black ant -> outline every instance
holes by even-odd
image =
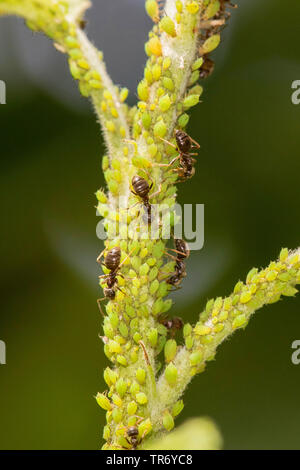
[[[138,436],[139,436],[139,432],[137,427],[136,426],[132,426],[128,428],[126,433],[128,438],[129,439],[126,439],[131,446],[132,444],[132,449],[135,450],[136,450],[141,441]]]
[[[175,249],[170,249],[178,255],[176,257],[169,254],[167,255],[176,260],[175,268],[175,272],[170,276],[166,282],[171,285],[175,287],[179,286],[182,280],[182,278],[186,276],[185,263],[183,260],[188,259],[190,252],[188,245],[184,240],[180,239],[174,239]]]
[[[186,276],[186,272],[185,269],[183,269],[179,271],[176,264],[175,268],[175,272],[168,278],[166,282],[170,285],[174,287],[178,288],[182,281],[182,278]],[[182,265],[185,263],[181,263]]]
[[[126,433],[125,438],[128,443],[131,447],[132,450],[136,450],[137,448],[141,443],[146,434],[146,430],[143,436],[139,437],[139,431],[137,425],[126,427]],[[140,417],[137,421],[138,422],[135,424],[138,424],[145,419]],[[127,448],[123,447],[121,448],[125,449]]]
[[[207,56],[209,55],[204,55],[203,59],[203,63],[199,70],[201,79],[204,79],[210,76],[212,73],[214,69],[214,61]]]
[[[190,250],[188,245],[184,240],[180,239],[174,239],[175,249],[172,249],[170,250],[177,253],[177,258],[181,260],[183,259],[187,259],[188,258],[190,254]]]
[[[159,322],[167,328],[168,332],[172,338],[174,338],[176,334],[176,332],[182,329],[183,325],[183,321],[180,317],[176,317],[170,318],[165,316],[161,316],[163,317],[159,318]]]
[[[101,312],[103,314],[101,307],[101,301],[106,300],[104,299],[114,300],[116,293],[115,289],[117,289],[123,293],[124,293],[117,285],[118,281],[117,278],[118,272],[121,267],[130,255],[129,253],[120,265],[121,255],[121,248],[117,246],[108,251],[103,263],[101,259],[105,250],[98,256],[97,261],[100,265],[101,264],[111,271],[107,274],[99,276],[99,278],[105,278],[106,284],[107,282],[107,287],[103,289],[104,297],[97,300],[98,305]],[[123,277],[120,273],[119,275]]]
[[[172,170],[177,172],[182,181],[190,178],[194,175],[195,171],[194,164],[197,161],[191,155],[199,155],[196,153],[191,153],[192,148],[200,149],[200,145],[185,132],[177,129],[175,132],[176,145],[173,144],[166,140],[161,138],[165,142],[174,147],[179,153],[176,157],[172,159],[170,163],[166,164],[159,164],[159,166],[164,166],[168,167],[172,165],[175,161],[179,159],[179,168]]]
[[[150,198],[154,197],[160,193],[161,189],[154,193],[152,193],[150,197],[149,194],[153,186],[153,181],[150,185],[142,176],[136,175],[132,179],[131,185],[133,189],[131,191],[133,194],[142,199],[146,214],[146,222],[150,225],[152,221],[152,207],[150,203]]]

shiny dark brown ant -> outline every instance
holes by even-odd
[[[98,305],[101,313],[103,313],[101,306],[101,302],[106,299],[113,300],[115,299],[116,289],[124,293],[117,285],[118,281],[117,276],[118,275],[125,277],[117,272],[125,262],[130,255],[129,253],[120,265],[121,255],[121,251],[120,247],[116,246],[109,250],[105,257],[104,262],[100,261],[103,255],[105,250],[103,250],[97,259],[97,262],[105,267],[111,271],[107,274],[102,275],[98,278],[104,278],[107,284],[107,287],[103,289],[104,297],[97,300]]]
[[[168,278],[166,282],[170,285],[178,288],[182,280],[186,275],[185,264],[184,260],[185,260],[189,257],[190,251],[188,245],[184,240],[180,239],[175,239],[174,241],[175,249],[170,249],[178,255],[174,256],[170,254],[167,255],[176,260],[174,273]]]
[[[190,250],[188,245],[184,240],[180,239],[174,239],[175,249],[176,250],[172,249],[170,250],[173,251],[177,253],[177,258],[181,260],[183,259],[187,259],[188,258],[190,254]]]
[[[136,450],[138,445],[140,444],[141,440],[138,436],[139,436],[139,432],[137,427],[136,426],[132,426],[128,428],[126,433],[127,435],[127,439],[126,439],[130,445],[131,445],[133,450]]]
[[[179,153],[176,157],[172,159],[170,163],[166,164],[159,164],[159,166],[171,167],[179,158],[179,168],[172,170],[177,172],[181,182],[185,181],[193,176],[195,172],[194,163],[197,161],[191,156],[199,154],[190,152],[194,148],[200,149],[200,145],[185,132],[177,129],[175,132],[176,145],[162,138],[160,139],[162,140],[175,148]]]
[[[125,436],[125,438],[128,443],[131,447],[132,450],[136,450],[143,440],[146,434],[146,430],[145,432],[140,438],[139,435],[139,431],[137,425],[133,425],[135,426],[125,427],[126,431]],[[137,424],[138,424],[145,419],[141,417],[140,416],[136,423]],[[129,449],[126,447],[120,447],[123,449]]]
[[[152,221],[152,207],[150,203],[150,199],[158,195],[161,191],[161,187],[157,192],[153,193],[149,196],[149,192],[150,192],[153,186],[153,181],[150,185],[142,176],[136,175],[132,178],[132,183],[131,181],[132,188],[131,192],[136,196],[142,199],[144,208],[145,208],[146,222],[150,225]]]
[[[213,60],[208,57],[208,55],[204,55],[203,59],[203,63],[199,70],[201,79],[204,79],[208,77],[212,74],[215,65]]]
[[[158,319],[161,324],[164,325],[171,337],[171,338],[175,338],[176,333],[182,329],[184,324],[182,319],[179,317],[175,317],[171,318],[163,315]]]
[[[182,281],[183,277],[187,276],[186,275],[185,267],[178,269],[178,266],[176,262],[175,268],[175,272],[168,278],[166,282],[170,285],[178,289]],[[185,263],[181,262],[181,265],[184,266],[184,264]]]

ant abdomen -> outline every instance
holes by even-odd
[[[119,266],[121,258],[121,251],[120,247],[116,246],[109,251],[106,256],[105,259],[104,263],[106,267],[107,268],[112,271],[116,271]]]
[[[142,198],[142,199],[146,199],[148,195],[151,188],[150,187],[147,181],[143,178],[137,175],[132,178],[132,187],[136,195]]]
[[[175,287],[179,286],[180,282],[181,284],[182,276],[178,273],[176,273],[174,274],[168,278],[166,282],[171,285]]]
[[[188,134],[185,132],[181,130],[177,130],[175,131],[175,135],[177,146],[179,151],[184,154],[188,154],[191,149],[192,143],[190,138]]]
[[[109,299],[110,300],[114,300],[115,298],[116,293],[114,288],[107,287],[109,288],[104,288],[103,290],[105,298]]]

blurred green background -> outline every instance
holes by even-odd
[[[95,302],[98,296],[96,257],[103,247],[96,237],[95,191],[104,184],[101,168],[101,156],[104,151],[100,133],[92,111],[83,99],[56,94],[52,87],[63,85],[73,93],[77,90],[68,74],[65,58],[53,49],[50,43],[39,35],[33,38],[18,19],[0,19],[0,28],[10,39],[0,44],[1,69],[0,78],[7,82],[7,104],[0,107],[1,150],[1,207],[2,219],[0,288],[1,292],[0,338],[7,344],[7,365],[0,365],[0,449],[96,449],[101,445],[104,416],[92,396],[105,388],[101,371],[107,364],[98,335],[101,331],[101,319]],[[283,2],[279,0],[241,0],[224,35],[224,40],[215,55],[216,71],[206,82],[202,104],[193,111],[189,133],[202,144],[196,176],[189,182],[179,187],[180,202],[205,203],[205,245],[201,252],[192,254],[183,288],[176,296],[172,313],[193,321],[209,297],[228,294],[238,279],[244,279],[251,266],[262,267],[277,256],[281,247],[298,247],[300,242],[299,191],[300,106],[291,104],[291,83],[300,78],[300,4],[298,0]],[[191,416],[208,415],[218,424],[224,437],[224,448],[269,449],[300,448],[299,430],[300,412],[299,398],[300,366],[291,364],[292,342],[300,337],[300,297],[286,299],[257,313],[245,331],[236,334],[220,348],[215,362],[210,363],[205,373],[195,378],[185,397],[186,406],[179,422]],[[125,71],[129,74],[125,57],[143,57],[143,42],[150,27],[143,10],[143,1],[131,1],[127,5],[138,7],[117,20],[123,25],[116,36],[110,26],[98,44],[115,64],[109,67],[115,81],[120,84]],[[49,89],[33,79],[24,65],[20,41],[28,56],[31,43],[57,61],[62,73],[55,78]],[[131,103],[135,101],[135,87],[144,67],[141,62],[130,69]],[[97,18],[90,12],[89,31],[92,37]],[[15,25],[28,43],[13,38]],[[104,20],[110,24],[118,10],[112,10]],[[37,52],[35,62],[46,58]],[[104,8],[105,1],[96,2]]]

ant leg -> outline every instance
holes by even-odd
[[[165,139],[161,137],[158,137],[158,138],[169,145],[173,147],[177,150],[178,150],[176,145],[173,144]]]
[[[129,207],[125,208],[121,208],[120,211],[127,211],[133,208],[140,203],[139,201],[137,202],[133,205]],[[135,194],[132,190],[132,193],[136,195],[137,196],[139,195]]]
[[[199,24],[199,29],[210,29],[212,27],[220,26],[224,25],[225,21],[224,19],[219,19],[221,20],[212,20],[204,21]]]
[[[123,274],[119,273],[116,275],[127,281],[132,281],[132,278],[125,277]]]
[[[180,154],[174,158],[167,164],[153,163],[154,166],[165,167],[169,167],[173,165],[173,163],[180,158]]]
[[[175,256],[171,254],[166,251],[165,254],[165,255],[170,257],[171,258],[175,260],[177,260],[177,256],[176,258]]]
[[[169,278],[171,274],[171,273],[162,272],[158,274],[158,279],[159,281],[163,281]]]
[[[179,251],[175,249],[169,248],[169,250],[175,252],[175,253],[185,255],[185,258],[186,256],[187,258],[186,253]]]
[[[106,267],[105,262],[101,261],[96,261],[100,264],[101,268],[102,266]]]
[[[140,416],[137,416],[138,418],[135,424],[138,425],[144,420],[145,420],[145,418]]]
[[[179,155],[172,159],[169,164],[168,166],[172,166],[175,162],[176,160],[180,159],[180,155],[181,157],[180,153]]]
[[[100,264],[104,264],[100,261],[104,253],[106,248],[104,248],[104,249],[97,258],[97,260],[96,261]]]
[[[99,279],[104,278],[108,278],[109,276],[109,274],[104,274],[100,276],[98,276]]]
[[[149,197],[149,199],[150,199],[158,195],[159,194],[160,194],[162,186],[162,185],[164,181],[163,180],[160,184],[159,188],[156,192],[151,194]]]
[[[117,289],[127,297],[129,296],[121,289],[117,286],[116,287]]]
[[[124,259],[120,265],[119,265],[118,269],[120,269],[120,268],[130,256],[133,252],[135,249],[136,248],[133,248]]]
[[[179,178],[180,174],[182,174],[182,172],[183,168],[181,167],[178,168],[170,170],[173,172],[176,172],[178,175]],[[176,182],[177,184],[177,181]]]
[[[104,318],[104,316],[105,316],[101,306],[101,302],[106,299],[105,298],[104,296],[103,298],[99,299],[97,299],[98,308],[99,308],[100,312]]]
[[[132,209],[133,208],[139,204],[141,203],[139,201],[137,202],[133,205],[125,209],[126,210]]]
[[[200,144],[192,138],[190,136],[190,139],[194,145],[193,146],[193,147],[200,148]]]
[[[172,289],[171,288],[169,292],[174,292],[181,289],[182,287],[183,286],[179,286],[177,287]]]

